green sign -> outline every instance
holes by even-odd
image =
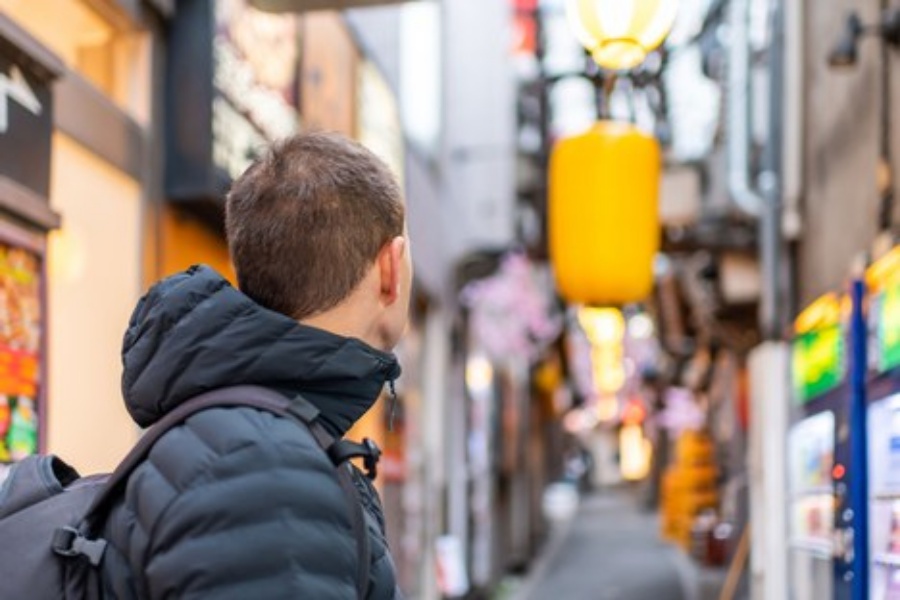
[[[845,372],[845,355],[843,331],[840,326],[836,325],[803,334],[794,339],[792,355],[792,376],[796,402],[804,404],[839,385],[843,380]]]
[[[879,304],[879,316],[877,329],[879,360],[878,367],[881,372],[900,366],[900,285],[896,285],[883,292]]]

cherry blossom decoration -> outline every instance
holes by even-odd
[[[542,352],[561,332],[563,320],[553,301],[551,280],[549,276],[542,277],[523,254],[517,252],[508,254],[502,259],[498,271],[492,276],[477,280],[464,287],[460,297],[462,304],[470,310],[470,329],[478,346],[494,361],[518,359],[533,363],[539,359]]]
[[[665,408],[658,416],[658,423],[663,427],[669,430],[677,436],[686,431],[701,431],[704,425],[706,416],[703,410],[699,406],[693,393],[688,388],[674,387],[668,389],[665,395]]]

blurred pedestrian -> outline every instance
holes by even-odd
[[[266,387],[296,402],[309,402],[318,412],[315,422],[337,440],[376,402],[384,387],[398,377],[401,369],[391,351],[406,327],[412,272],[401,193],[395,178],[378,158],[355,142],[335,134],[308,133],[277,142],[234,183],[226,199],[226,227],[230,253],[237,274],[237,289],[209,267],[198,266],[158,282],[137,305],[124,338],[122,384],[127,409],[139,426],[148,427],[186,400],[205,391],[245,384]],[[109,543],[103,566],[107,595],[118,598],[228,598],[399,599],[381,506],[372,483],[353,467],[353,495],[341,484],[336,469],[307,426],[248,406],[203,410],[160,438],[148,458],[131,476],[124,496],[112,512],[104,533]],[[366,535],[354,530],[354,516],[364,517]],[[368,565],[361,564],[359,544],[368,544]]]
[[[578,440],[573,440],[570,444],[563,457],[564,463],[564,480],[574,484],[580,492],[588,492],[591,488],[591,474],[594,467],[593,457],[589,450]]]

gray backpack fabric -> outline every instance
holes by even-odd
[[[316,421],[317,409],[299,397],[290,400],[274,391],[254,386],[238,386],[211,391],[188,400],[166,415],[146,432],[113,473],[83,477],[57,456],[45,455],[28,457],[14,466],[0,489],[0,584],[0,600],[101,599],[103,587],[99,569],[107,543],[98,535],[111,506],[120,495],[132,471],[144,460],[157,439],[193,414],[211,407],[246,406],[268,411],[302,424],[310,429],[317,442],[334,462],[341,486],[349,496],[358,552],[357,586],[359,598],[365,598],[369,577],[370,551],[362,505],[347,460],[362,455],[373,467],[378,457],[378,450],[369,442],[364,446],[345,441],[335,441]]]

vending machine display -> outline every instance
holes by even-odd
[[[864,413],[862,379],[859,374],[860,348],[865,333],[858,301],[862,294],[861,284],[854,282],[847,294],[826,294],[808,306],[794,322],[795,335],[792,346],[791,373],[793,388],[787,443],[788,456],[789,596],[790,600],[862,599],[865,564],[860,548],[866,537],[858,533],[865,510],[854,510],[854,502],[865,503],[859,489],[864,483],[864,446],[857,447],[864,436],[853,435],[855,425],[861,421],[856,412]]]
[[[868,343],[869,375],[867,383],[867,467],[869,486],[868,519],[869,525],[869,600],[900,600],[900,246],[872,266],[867,274],[867,284],[869,293],[868,312]]]
[[[835,440],[835,416],[832,411],[826,410],[803,419],[791,427],[788,434],[789,466],[789,496],[791,504],[789,516],[791,575],[792,599],[830,598],[832,594],[832,583],[833,525],[834,521],[832,475]]]
[[[869,482],[871,491],[869,511],[870,533],[870,599],[875,600],[900,600],[900,392],[872,402],[869,407],[868,423],[869,433]]]

